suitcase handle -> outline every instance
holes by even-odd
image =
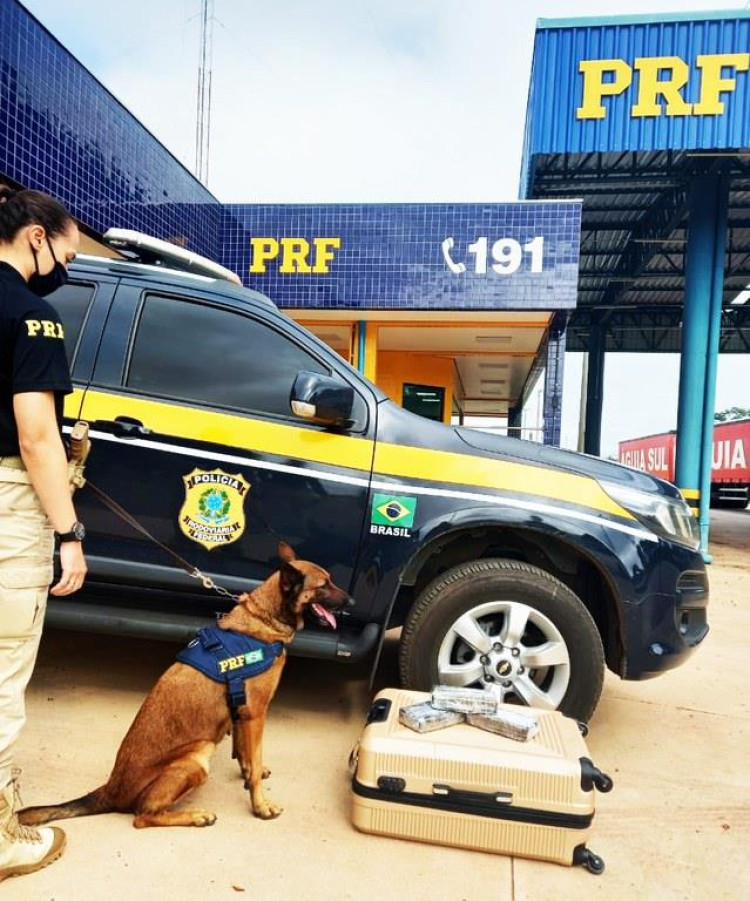
[[[391,700],[387,698],[380,698],[373,703],[367,717],[366,722],[367,725],[375,723],[387,721],[391,706]]]
[[[433,795],[450,798],[456,801],[461,801],[470,804],[478,804],[485,805],[489,804],[510,805],[513,801],[513,794],[509,792],[503,792],[495,791],[486,793],[455,789],[447,785],[441,784],[433,784],[432,789]]]

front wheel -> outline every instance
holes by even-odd
[[[492,685],[507,703],[518,703],[546,709],[556,709],[583,722],[591,718],[601,694],[604,672],[604,656],[601,639],[592,617],[577,596],[561,582],[540,568],[505,559],[486,559],[460,565],[439,576],[422,593],[408,615],[401,637],[399,664],[403,686],[428,691],[435,684],[482,687]]]

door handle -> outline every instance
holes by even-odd
[[[132,439],[149,435],[151,431],[139,420],[131,417],[123,416],[119,416],[112,420],[98,420],[93,424],[94,428],[103,431],[109,432],[117,437],[125,439]]]

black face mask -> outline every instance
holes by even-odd
[[[38,253],[33,247],[31,248],[34,255],[35,273],[29,278],[28,285],[29,289],[36,295],[40,297],[45,297],[66,284],[68,280],[68,273],[66,268],[62,263],[57,260],[49,238],[47,237],[47,243],[51,254],[55,264],[52,271],[44,275],[40,274],[38,264]]]

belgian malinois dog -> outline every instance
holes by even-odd
[[[62,804],[27,808],[19,813],[21,823],[37,825],[58,819],[111,812],[133,812],[135,827],[164,826],[209,826],[217,819],[213,812],[201,809],[171,810],[173,806],[205,781],[208,775],[210,760],[218,743],[234,728],[234,755],[238,760],[245,786],[250,792],[253,815],[267,820],[277,817],[283,809],[266,800],[261,783],[271,772],[263,767],[262,740],[268,708],[278,686],[286,658],[285,648],[266,671],[245,681],[245,700],[233,725],[224,685],[182,662],[176,662],[162,675],[143,703],[119,749],[112,772],[107,783],[84,796]],[[318,565],[297,559],[293,550],[282,541],[279,545],[281,567],[254,591],[241,595],[236,606],[217,623],[218,627],[250,635],[264,642],[281,642],[286,646],[303,626],[304,613],[309,612],[324,626],[337,628],[333,612],[353,602],[346,593],[331,582],[330,575]]]

